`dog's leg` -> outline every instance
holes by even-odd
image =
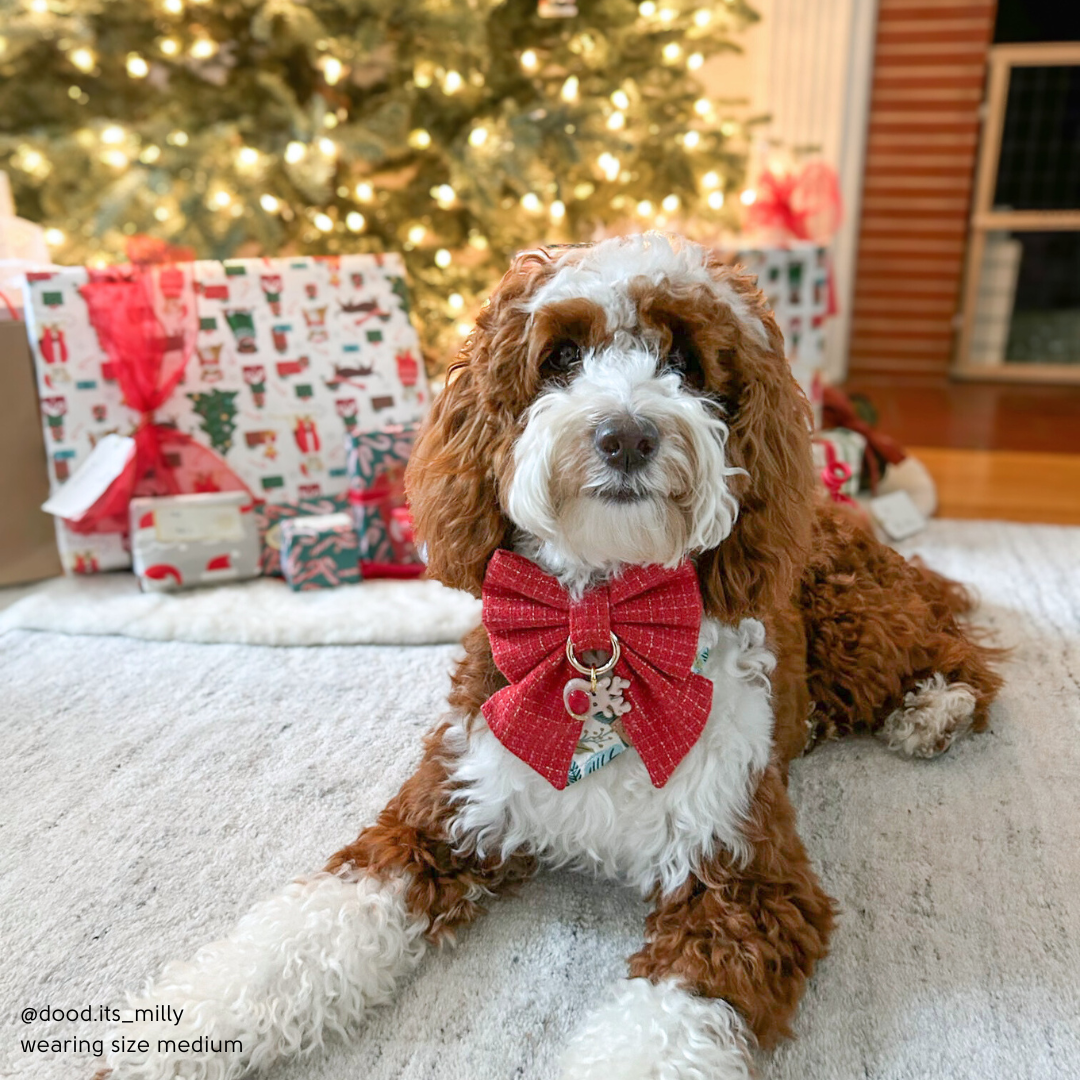
[[[984,646],[959,620],[973,608],[967,590],[914,561],[908,561],[840,515],[824,514],[818,519],[815,551],[802,582],[801,603],[807,635],[808,679],[817,737],[828,738],[860,730],[881,735],[893,750],[924,758],[943,752],[966,730],[985,730],[989,708],[1003,681],[992,666],[1003,652]]]
[[[790,1022],[815,963],[825,955],[834,917],[833,904],[818,882],[795,830],[794,816],[778,769],[770,766],[759,787],[747,835],[753,846],[753,859],[742,869],[723,854],[714,858],[672,894],[659,896],[646,924],[646,947],[630,959],[630,977],[616,989],[614,1002],[593,1014],[567,1049],[563,1067],[565,1080],[700,1080],[744,1080],[753,1074],[749,1052],[755,1044],[766,1048],[790,1032]]]
[[[482,913],[481,901],[524,880],[533,870],[533,860],[523,856],[481,858],[453,846],[448,832],[453,815],[441,729],[429,737],[423,763],[369,828],[330,860],[325,872],[295,882],[248,913],[226,938],[199,951],[191,963],[170,963],[142,996],[128,1000],[139,1022],[125,1023],[116,1033],[129,1046],[148,1045],[113,1055],[109,1063],[117,1080],[157,1080],[193,1076],[211,1080],[229,1080],[285,1056],[307,1052],[321,1045],[328,1033],[346,1033],[371,1007],[388,1001],[399,981],[417,965],[428,942],[441,940]]]

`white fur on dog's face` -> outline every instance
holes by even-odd
[[[728,430],[714,402],[684,385],[680,374],[667,367],[646,335],[620,329],[610,343],[583,353],[580,366],[566,382],[554,382],[542,390],[527,412],[524,429],[515,446],[513,477],[504,497],[506,516],[525,534],[518,545],[570,585],[584,586],[593,575],[610,573],[623,564],[676,565],[691,552],[717,546],[730,534],[739,508],[725,481],[738,470],[726,465],[725,448]],[[627,416],[646,419],[656,425],[660,435],[657,452],[640,471],[627,475],[607,463],[594,444],[598,425]]]

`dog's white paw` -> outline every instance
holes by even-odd
[[[748,1080],[751,1075],[748,1035],[742,1018],[727,1001],[692,996],[673,979],[654,984],[646,979],[636,978],[619,982],[611,999],[590,1015],[564,1052],[562,1080]]]
[[[329,1033],[343,1034],[371,1007],[386,1002],[399,979],[414,968],[426,948],[422,935],[426,925],[406,910],[403,881],[321,874],[292,884],[248,912],[228,937],[201,949],[190,963],[171,963],[141,997],[131,997],[116,1036],[122,1038],[121,1049],[110,1056],[111,1080],[231,1080],[283,1058],[319,1047]]]
[[[949,749],[955,740],[971,727],[976,700],[972,687],[960,682],[947,683],[943,675],[939,673],[918,683],[915,690],[906,694],[903,707],[897,709],[887,717],[880,733],[890,749],[914,757],[931,758]]]

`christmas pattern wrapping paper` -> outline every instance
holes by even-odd
[[[814,463],[823,482],[830,491],[835,489],[841,494],[852,498],[858,494],[861,485],[864,453],[867,445],[865,437],[861,433],[845,428],[836,428],[817,432],[814,437],[813,446]],[[826,483],[824,473],[832,467],[832,463],[839,463],[851,471],[846,480],[839,476]],[[831,453],[826,447],[831,447]]]
[[[285,579],[294,591],[300,591],[332,587],[361,581],[359,540],[352,516],[346,512],[323,515],[295,517],[281,522],[281,564]]]
[[[820,426],[821,418],[826,320],[830,312],[830,272],[827,247],[809,243],[793,243],[790,247],[750,248],[737,251],[733,261],[756,276],[784,336],[786,352],[793,374],[812,406],[815,430]]]
[[[144,591],[171,591],[194,586],[219,584],[254,577],[259,574],[259,536],[252,498],[242,491],[160,497],[136,497],[130,502],[132,559],[134,571]]]
[[[214,449],[260,500],[276,504],[344,494],[347,484],[343,434],[418,421],[428,408],[428,393],[416,334],[410,322],[403,266],[398,255],[199,261],[192,265],[198,331],[182,382],[154,416]],[[28,330],[35,361],[53,492],[75,473],[100,438],[111,432],[129,435],[141,418],[124,404],[110,361],[101,348],[80,289],[91,277],[86,267],[28,274],[25,297]],[[125,537],[118,533],[77,535],[58,522],[58,541],[67,570],[91,572],[131,565]],[[183,302],[166,294],[164,304]]]
[[[351,432],[346,436],[349,499],[356,522],[365,575],[372,576],[392,566],[414,567],[416,573],[422,572],[422,564],[411,540],[411,526],[406,530],[406,522],[398,512],[405,508],[404,472],[417,434],[417,424],[387,425],[379,430]]]
[[[262,503],[257,505],[256,513],[261,539],[260,571],[265,576],[283,576],[281,557],[282,539],[281,532],[284,521],[303,516],[322,516],[349,512],[350,506],[347,495],[304,498],[291,503]]]

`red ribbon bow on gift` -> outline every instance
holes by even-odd
[[[489,635],[495,664],[511,684],[495,693],[481,708],[489,727],[502,744],[560,790],[567,786],[570,765],[582,728],[582,718],[571,715],[564,703],[564,688],[584,667],[574,668],[571,659],[591,650],[613,651],[612,673],[630,682],[623,699],[632,706],[620,718],[629,739],[642,758],[654,786],[662,787],[700,736],[709,715],[713,693],[712,681],[692,672],[703,609],[695,568],[687,561],[674,570],[654,566],[629,568],[609,584],[591,588],[576,602],[556,579],[516,553],[500,550],[491,558],[484,581],[482,621]]]
[[[805,241],[825,242],[833,236],[841,221],[841,194],[837,173],[823,162],[810,162],[797,172],[778,175],[766,169],[757,180],[754,202],[747,209],[746,224],[750,231],[777,231],[788,237]]]
[[[153,414],[171,397],[183,375],[195,338],[197,323],[190,264],[149,266],[140,269],[116,268],[90,272],[90,281],[79,289],[88,307],[90,320],[122,391],[124,403],[141,415],[134,435],[135,453],[121,475],[80,519],[66,522],[74,532],[125,532],[128,528],[128,506],[134,495],[170,495],[208,491],[248,491],[248,487],[215,452],[170,425],[156,422]]]

